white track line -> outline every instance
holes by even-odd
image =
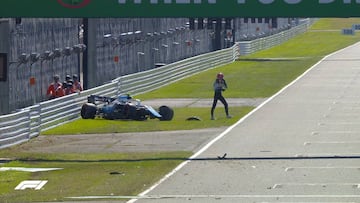
[[[353,46],[355,46],[359,43],[360,45],[360,41],[358,43],[337,51],[326,56],[307,70],[293,81],[287,85],[275,94],[274,95],[270,97],[257,107],[249,113],[243,117],[236,123],[228,128],[222,133],[211,141],[196,153],[192,156],[191,155],[190,159],[194,159],[199,156],[199,155],[205,151],[216,142],[222,138],[229,132],[234,128],[239,125],[250,116],[260,109],[261,108],[270,101],[286,90],[288,88],[294,84],[303,77],[309,72],[313,69],[319,64],[325,60],[329,57],[338,53],[344,50]],[[176,167],[176,168],[166,175],[160,180],[148,189],[138,195],[140,197],[144,196],[153,190],[163,182],[172,176],[190,162],[190,160],[187,160]],[[128,203],[133,203],[137,201],[139,199],[132,199],[127,202]]]

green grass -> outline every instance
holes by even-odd
[[[356,18],[344,19],[341,18],[337,19],[323,19],[316,22],[309,31],[294,38],[282,44],[266,50],[260,51],[251,55],[246,56],[242,56],[236,62],[207,71],[174,83],[160,89],[136,96],[143,100],[158,98],[211,98],[213,95],[212,85],[217,72],[223,72],[229,87],[225,94],[226,97],[231,97],[235,98],[248,97],[252,98],[259,97],[268,97],[274,94],[284,86],[289,83],[322,58],[327,55],[335,51],[346,47],[360,40],[360,35],[341,35],[341,29],[349,27],[353,24],[360,24],[360,19]],[[260,58],[288,58],[293,60],[283,61],[255,61]]]
[[[360,22],[360,18],[322,18],[322,19],[316,22],[311,28],[311,30],[340,30],[344,28],[351,28],[353,24],[359,24]]]
[[[90,119],[85,120],[81,119],[75,121],[44,132],[43,135],[58,135],[75,134],[73,133],[82,134],[102,133],[139,132],[139,128],[142,132],[151,131],[186,130],[213,127],[219,127],[230,126],[253,109],[253,107],[230,107],[229,110],[234,117],[230,119],[227,119],[225,114],[223,105],[219,102],[218,107],[215,111],[215,114],[218,120],[210,120],[210,108],[174,108],[174,117],[172,121],[160,121],[157,119],[153,119],[145,121],[126,121],[120,120]],[[187,121],[186,119],[192,116],[197,116],[203,120],[201,121]]]
[[[322,19],[316,22],[308,32],[297,36],[281,45],[246,56],[241,56],[238,60],[233,63],[203,72],[153,91],[135,96],[146,103],[146,100],[160,98],[207,98],[211,99],[213,95],[212,85],[216,75],[220,71],[224,73],[229,89],[223,93],[226,98],[264,98],[269,97],[274,94],[301,74],[325,56],[335,51],[346,47],[360,40],[360,35],[342,35],[340,30],[344,27],[351,27],[352,24],[360,23],[360,19],[354,18],[345,19],[341,18],[335,19]],[[210,106],[207,108],[181,108],[175,109],[175,117],[173,121],[169,122],[159,122],[156,120],[141,122],[127,121],[114,121],[96,120],[90,121],[79,120],[56,128],[43,133],[47,135],[54,134],[102,133],[168,130],[175,130],[216,127],[230,125],[250,110],[242,110],[235,107],[229,107],[234,109],[235,115],[234,119],[212,122],[208,121]],[[186,118],[194,115],[203,118],[202,122],[184,124]],[[284,59],[289,60],[276,60],[270,61],[258,60],[263,58]]]
[[[191,152],[138,153],[124,154],[53,154],[41,153],[35,154],[20,150],[16,147],[0,150],[0,157],[10,157],[19,159],[4,166],[39,167],[59,167],[65,170],[58,171],[35,173],[13,172],[1,172],[0,179],[0,202],[64,201],[68,196],[99,195],[135,195],[147,188],[178,164],[185,158],[190,156]],[[360,35],[348,36],[340,35],[342,28],[350,28],[352,24],[358,24],[360,19],[323,19],[318,21],[309,32],[298,36],[279,46],[247,56],[242,56],[237,62],[204,72],[149,93],[136,96],[145,102],[147,99],[162,98],[209,98],[213,97],[212,84],[217,72],[224,72],[229,88],[224,94],[226,98],[257,97],[268,97],[272,95],[310,67],[324,56],[339,49],[343,48],[360,40]],[[226,120],[221,102],[215,112],[218,120],[213,121],[209,120],[210,106],[206,108],[176,108],[174,120],[167,122],[161,122],[157,120],[151,120],[142,122],[132,121],[111,121],[99,119],[93,120],[80,120],[55,128],[44,133],[46,135],[59,134],[100,133],[169,130],[204,128],[226,126],[231,125],[253,108],[249,107],[230,107],[230,111],[235,117]],[[17,184],[26,179],[37,180],[49,180],[44,190],[36,191],[32,190],[20,191],[13,191]],[[259,58],[287,58],[292,59],[287,61],[258,61]],[[196,115],[204,121],[185,121],[185,118]],[[119,172],[119,175],[110,175],[110,172]]]
[[[17,161],[4,165],[8,167],[33,167],[56,168],[63,168],[63,170],[31,173],[27,172],[17,172],[13,171],[1,172],[0,181],[0,202],[9,203],[19,202],[58,201],[70,200],[65,197],[78,196],[87,196],[98,195],[102,196],[121,195],[136,195],[150,186],[191,155],[190,152],[143,153],[117,154],[57,154],[28,154],[25,152],[20,153],[15,150],[3,150],[0,154],[9,153],[13,154],[24,160]],[[14,189],[22,180],[48,180],[48,183],[44,186],[42,190],[35,190],[29,189],[25,190],[15,191]],[[115,172],[120,174],[109,174]]]
[[[213,97],[213,92],[212,85],[218,72],[223,72],[229,88],[224,92],[224,96],[228,98],[262,98],[271,96],[319,60],[320,58],[318,57],[310,60],[284,61],[265,62],[247,61],[239,61],[211,70],[210,70],[180,81],[162,88],[142,95],[136,96],[145,102],[147,99],[158,98],[209,98]]]

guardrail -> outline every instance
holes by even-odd
[[[40,132],[74,120],[79,118],[80,109],[82,104],[87,101],[87,97],[92,94],[100,94],[106,96],[115,96],[118,91],[116,83],[109,83],[95,88],[78,93],[47,101],[22,109],[15,113],[6,115],[0,116],[0,149],[15,145],[26,141],[39,135]]]
[[[14,145],[25,141],[29,139],[30,139],[31,129],[30,124],[31,122],[30,111],[27,109],[13,114],[8,115],[0,116],[0,120],[1,142],[1,147],[6,146]]]
[[[213,68],[233,62],[239,55],[239,47],[237,43],[233,47],[197,56],[174,63],[150,70],[120,77],[109,82],[101,86],[52,100],[47,101],[22,109],[15,113],[7,115],[0,116],[0,149],[12,146],[26,141],[39,135],[41,132],[74,120],[80,118],[80,113],[81,105],[87,101],[87,97],[93,94],[112,97],[116,96],[122,93],[128,93],[135,95],[156,89],[170,83],[190,76],[199,72]]]
[[[150,91],[156,89],[160,87],[192,75],[200,72],[206,70],[220,66],[234,61],[238,57],[239,53],[238,45],[234,47],[202,55],[197,56],[187,59],[154,69],[129,75],[123,76],[112,81],[117,82],[119,87],[120,93],[130,93],[131,95],[135,95]]]
[[[52,100],[46,101],[24,109],[12,114],[0,116],[0,149],[15,145],[26,141],[39,135],[41,132],[74,120],[79,118],[81,105],[87,101],[87,97],[93,94],[112,97],[116,96],[122,93],[129,93],[133,95],[144,93],[203,71],[233,62],[239,55],[246,55],[260,50],[269,48],[285,41],[296,35],[306,31],[310,23],[305,23],[288,30],[271,36],[250,41],[236,43],[233,47],[193,57],[180,61],[157,68],[146,71],[120,77],[111,81],[107,84],[78,93]]]
[[[309,26],[314,21],[309,20],[304,23],[292,28],[293,29],[286,30],[276,34],[267,37],[261,38],[256,39],[251,41],[247,41],[239,42],[240,50],[240,55],[248,55],[261,50],[267,49],[280,44],[292,38],[293,37],[305,32],[306,32]]]

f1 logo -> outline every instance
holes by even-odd
[[[48,181],[32,180],[26,180],[28,181],[23,181],[14,189],[16,190],[20,190],[31,189],[40,190]]]

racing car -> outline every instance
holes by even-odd
[[[114,120],[115,119],[127,119],[141,121],[149,119],[153,119],[157,118],[161,121],[168,121],[172,120],[174,113],[173,109],[169,107],[164,105],[159,107],[158,112],[150,106],[141,104],[140,100],[134,99],[128,94],[123,94],[117,97],[109,97],[94,95],[90,95],[87,99],[87,103],[83,104],[81,108],[81,117],[84,119],[93,119],[97,116],[106,119]]]

